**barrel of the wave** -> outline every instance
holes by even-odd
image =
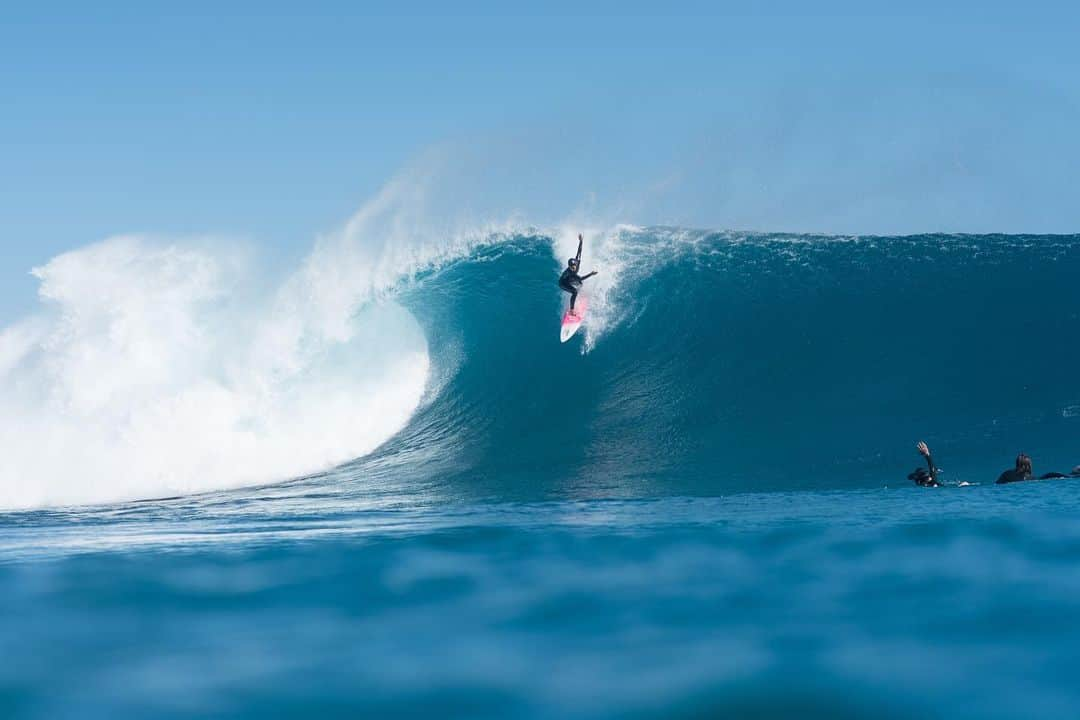
[[[563,316],[561,324],[560,341],[563,343],[567,342],[579,329],[584,319],[587,308],[587,298],[582,294],[580,294],[576,300],[574,309],[568,309]]]

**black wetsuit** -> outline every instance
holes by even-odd
[[[559,287],[570,294],[570,310],[573,312],[577,295],[580,290],[584,280],[596,274],[595,272],[582,276],[577,273],[575,268],[580,267],[580,261],[582,250],[583,240],[579,238],[579,243],[575,259],[574,267],[567,267],[563,272],[559,280]]]
[[[574,269],[567,267],[559,278],[559,287],[570,294],[570,309],[573,311],[577,295],[582,285],[584,279],[573,270]]]
[[[1080,477],[1077,473],[1066,474],[1058,472],[1050,472],[1036,478],[1031,473],[1023,473],[1014,469],[1003,472],[997,480],[995,484],[1005,484],[1015,482],[1033,480],[1062,479]]]
[[[933,463],[932,456],[926,456],[929,472],[922,468],[918,468],[907,477],[921,487],[940,487],[941,485],[937,479],[940,469]]]
[[[1010,469],[1003,472],[996,481],[996,484],[1003,484],[1015,482],[1031,480],[1034,479],[1032,474],[1014,469]]]

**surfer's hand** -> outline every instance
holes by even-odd
[[[926,443],[921,440],[916,446],[919,453],[925,457],[929,457],[930,451]]]
[[[579,242],[583,242],[583,235],[580,233],[579,232],[578,239],[579,237]]]

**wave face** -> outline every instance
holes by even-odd
[[[427,275],[400,297],[424,328],[436,369],[436,394],[384,448],[350,469],[352,477],[402,477],[461,496],[525,499],[545,497],[707,495],[759,490],[872,487],[901,481],[919,461],[913,442],[926,438],[952,481],[990,482],[1020,448],[1034,456],[1038,471],[1069,469],[1080,460],[1075,441],[1080,425],[1080,384],[1074,372],[1080,307],[1080,237],[940,236],[850,238],[722,234],[663,229],[622,228],[586,250],[584,268],[599,268],[586,336],[561,346],[556,339],[562,298],[553,283],[569,243],[542,237],[518,237]]]
[[[837,237],[741,234],[623,227],[589,235],[583,266],[601,273],[587,284],[591,303],[585,331],[564,346],[556,338],[564,299],[554,283],[575,242],[574,233],[496,234],[439,247],[372,246],[350,241],[350,230],[318,247],[303,268],[262,305],[237,289],[234,260],[219,253],[120,238],[59,257],[37,272],[53,314],[9,327],[0,337],[0,370],[6,418],[1,424],[0,507],[19,507],[153,497],[280,481],[340,466],[317,482],[355,489],[392,488],[466,498],[521,499],[711,495],[748,491],[874,487],[899,482],[918,461],[912,443],[927,439],[950,480],[991,481],[1019,449],[1034,456],[1037,471],[1067,470],[1080,461],[1080,383],[1073,372],[1080,305],[1080,236],[993,236]]]

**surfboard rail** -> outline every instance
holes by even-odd
[[[583,323],[587,309],[587,301],[584,295],[579,293],[578,297],[575,303],[575,307],[574,311],[567,309],[562,318],[560,332],[560,342],[564,343],[574,336]]]

